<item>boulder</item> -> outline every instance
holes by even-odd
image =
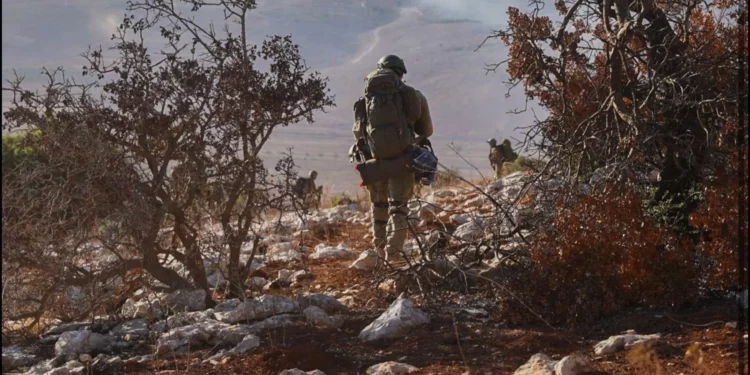
[[[407,364],[391,361],[387,361],[389,362],[385,362],[371,366],[366,370],[366,375],[389,375],[404,374],[414,372],[420,370],[413,366]]]
[[[89,331],[69,331],[62,334],[55,345],[55,353],[59,356],[64,356],[67,360],[76,359],[81,354],[85,354],[105,352],[112,346],[113,342],[112,337],[103,335]]]
[[[382,339],[389,339],[403,336],[415,327],[428,324],[430,320],[429,316],[415,307],[412,301],[401,294],[397,300],[382,314],[374,321],[360,332],[359,337],[362,341],[372,341]]]
[[[201,311],[206,309],[206,292],[202,289],[181,289],[167,295],[165,298],[165,304],[168,309],[175,312],[184,312]]]

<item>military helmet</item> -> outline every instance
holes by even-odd
[[[316,179],[317,175],[317,172],[314,170],[312,170],[309,174],[309,178],[313,180]]]
[[[491,146],[496,146],[497,144],[497,143],[496,139],[492,138],[487,141]]]
[[[395,55],[385,55],[379,59],[377,65],[379,68],[390,69],[396,71],[400,71],[404,74],[408,73],[407,72],[404,61],[399,57]]]

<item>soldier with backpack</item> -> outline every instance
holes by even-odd
[[[403,160],[403,164],[412,164],[410,152],[417,138],[425,140],[432,135],[433,127],[426,98],[421,92],[405,84],[402,79],[407,72],[404,61],[396,55],[387,55],[378,60],[377,68],[366,77],[364,95],[355,102],[354,107],[355,120],[353,131],[356,144],[366,150],[367,157],[380,161],[396,161]],[[372,204],[373,245],[379,255],[391,261],[399,256],[402,252],[407,233],[408,202],[413,196],[415,181],[415,171],[410,168],[405,168],[398,175],[366,185]]]
[[[498,145],[496,140],[493,138],[487,141],[490,145],[490,149],[489,160],[492,168],[493,168],[495,179],[500,178],[504,163],[509,163],[514,161],[517,159],[518,155],[513,151],[509,140],[505,139],[502,144]]]

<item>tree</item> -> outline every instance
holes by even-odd
[[[748,37],[745,26],[746,10],[740,1],[669,1],[657,3],[652,0],[627,1],[623,0],[562,0],[554,2],[561,21],[554,25],[551,17],[540,14],[545,4],[534,0],[532,12],[524,13],[513,7],[508,8],[508,28],[494,33],[490,38],[499,38],[511,49],[507,65],[511,87],[522,86],[527,97],[538,102],[547,112],[547,116],[528,129],[526,143],[552,160],[559,173],[574,180],[604,166],[613,167],[612,174],[631,176],[658,170],[661,178],[655,192],[655,204],[672,203],[668,215],[676,227],[687,228],[689,214],[695,210],[698,203],[690,192],[728,160],[728,155],[743,143],[744,135],[717,142],[727,128],[739,129],[733,134],[746,134],[747,122],[740,123],[737,106],[747,107],[747,49],[743,46]],[[488,70],[495,70],[504,63],[489,65]]]
[[[128,2],[128,13],[114,38],[115,61],[106,61],[102,48],[85,52],[84,76],[93,77],[95,82],[82,85],[55,72],[49,73],[50,81],[42,94],[25,91],[19,78],[3,89],[14,94],[13,106],[5,113],[5,130],[32,129],[42,133],[45,144],[53,144],[56,158],[69,167],[76,159],[83,167],[104,165],[101,181],[90,182],[90,191],[115,190],[117,198],[106,209],[107,222],[86,223],[87,233],[67,231],[68,241],[57,251],[71,254],[64,267],[80,269],[81,258],[68,242],[98,244],[117,260],[99,269],[62,273],[65,280],[101,280],[143,270],[170,289],[194,287],[209,290],[204,262],[210,257],[225,257],[232,296],[243,295],[251,259],[241,259],[242,248],[258,238],[255,233],[265,212],[272,208],[281,208],[292,196],[290,188],[295,179],[294,162],[287,153],[270,172],[259,155],[276,128],[304,121],[312,122],[314,112],[334,104],[323,77],[308,70],[290,36],[272,36],[258,46],[248,44],[246,15],[255,8],[255,1],[145,0]],[[228,23],[220,32],[213,24],[199,23],[194,16],[205,8],[222,10]],[[158,56],[146,47],[146,36],[157,29],[166,44]],[[79,181],[62,181],[46,188],[47,194],[59,193]],[[23,185],[7,192],[15,207],[25,204],[19,195]],[[30,221],[26,234],[38,227],[54,227],[52,221]],[[17,250],[19,244],[3,240],[3,256]],[[96,196],[87,196],[88,205],[79,209],[82,213],[100,204]],[[15,263],[34,268],[27,256]],[[54,202],[40,202],[37,209],[44,210]],[[220,231],[207,227],[205,223],[219,223]],[[182,266],[177,268],[166,265],[173,260]],[[207,303],[213,303],[207,292]]]

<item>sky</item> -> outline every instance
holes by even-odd
[[[524,106],[524,93],[516,92],[512,98],[505,98],[505,71],[486,76],[483,65],[503,60],[507,53],[497,40],[493,46],[474,51],[485,37],[505,24],[507,6],[525,7],[528,0],[258,0],[258,9],[249,13],[248,28],[252,43],[258,43],[271,34],[291,34],[308,66],[331,78],[331,86],[335,91],[337,106],[326,114],[320,114],[315,125],[282,129],[268,153],[275,154],[291,143],[299,145],[299,140],[337,139],[336,143],[319,152],[320,144],[301,149],[299,153],[312,155],[309,160],[300,162],[304,168],[330,168],[330,177],[340,172],[342,177],[331,178],[340,185],[346,177],[341,171],[349,169],[343,156],[350,143],[351,104],[360,93],[361,78],[373,68],[378,57],[396,48],[410,67],[406,82],[423,90],[428,98],[436,129],[435,138],[443,138],[436,143],[442,157],[450,157],[449,143],[461,140],[464,149],[477,149],[471,162],[484,163],[485,142],[488,137],[523,137],[513,129],[529,121],[532,113],[520,116],[509,116],[507,111]],[[107,48],[111,43],[110,38],[125,14],[126,0],[2,0],[2,78],[4,88],[15,72],[26,77],[24,82],[28,88],[37,88],[43,83],[42,68],[65,67],[67,76],[78,77],[85,62],[81,55],[90,46]],[[223,22],[219,13],[202,10],[199,17]],[[158,51],[161,42],[156,38],[148,40],[150,50]],[[8,108],[10,94],[2,92],[3,111]]]

